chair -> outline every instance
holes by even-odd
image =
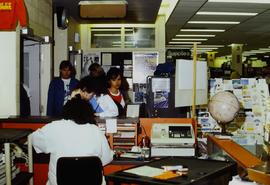
[[[57,164],[56,174],[57,178],[57,184],[60,185],[84,185],[88,184],[95,185],[100,185],[102,184],[103,174],[103,168],[101,160],[97,157],[95,156],[87,157],[89,156],[85,157],[62,157],[58,159]]]

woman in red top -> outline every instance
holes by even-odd
[[[120,89],[121,89],[123,76],[122,77],[122,73],[120,69],[113,67],[108,70],[106,78],[107,76],[108,93],[110,96],[114,101],[118,108],[119,114],[119,116],[121,116],[125,115],[125,101],[122,93]]]

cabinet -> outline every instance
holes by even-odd
[[[125,119],[117,119],[117,132],[115,133],[106,133],[106,119],[98,119],[97,122],[100,129],[104,131],[107,137],[109,142],[112,149],[125,150],[129,150],[133,147],[131,146],[136,146],[138,145],[137,140],[137,130],[138,124],[139,122],[137,118],[129,118]]]
[[[5,169],[6,181],[6,185],[22,185],[30,183],[30,185],[34,184],[32,178],[33,174],[33,165],[32,146],[31,141],[29,135],[32,131],[29,129],[12,129],[0,128],[0,143],[5,146],[4,147],[4,151]],[[20,172],[20,173],[16,175],[16,177],[12,179],[12,175],[11,166],[12,162],[11,153],[11,149],[10,147],[11,143],[15,143],[22,139],[27,139],[28,147],[28,172]]]

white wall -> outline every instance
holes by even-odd
[[[40,84],[41,90],[40,88],[41,104],[41,115],[46,115],[47,103],[47,96],[48,92],[49,84],[51,80],[52,62],[52,44],[42,44],[41,47],[41,51],[40,74],[40,80],[41,78]]]
[[[19,59],[20,47],[19,43],[20,39],[19,31],[5,32],[1,31],[0,34],[0,57],[1,55],[0,62],[0,116],[3,117],[20,114],[19,113],[19,68],[20,70],[19,63]]]

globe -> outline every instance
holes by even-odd
[[[217,122],[222,128],[222,133],[226,133],[225,126],[225,125],[230,123],[236,116],[240,108],[240,106],[239,102],[237,98],[234,94],[227,91],[221,91],[223,92],[219,92],[213,96],[210,100],[208,104],[208,108],[211,115]]]

